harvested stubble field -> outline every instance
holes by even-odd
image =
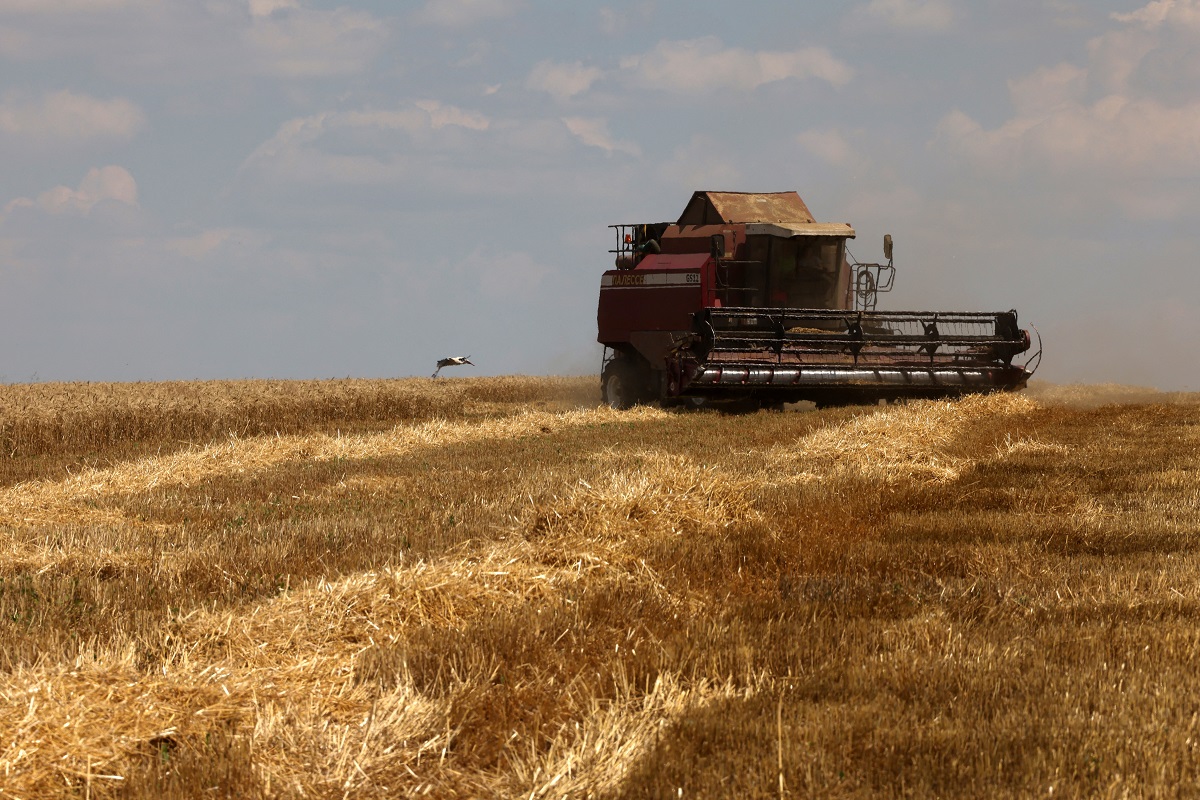
[[[949,402],[737,416],[596,408],[596,379],[505,379],[0,387],[0,797],[434,797],[1141,796],[1195,792],[1200,784],[1200,512],[1200,397],[1075,386]]]

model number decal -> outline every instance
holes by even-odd
[[[701,282],[700,273],[691,271],[653,272],[624,272],[604,275],[602,279],[602,288],[663,287],[699,286]]]

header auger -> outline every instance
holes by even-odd
[[[616,268],[603,273],[598,310],[598,340],[606,347],[601,386],[605,402],[619,409],[646,402],[708,404],[740,408],[767,407],[804,400],[830,405],[1023,389],[1032,372],[1031,364],[1015,365],[1014,358],[1030,349],[1029,334],[1018,327],[1016,312],[876,311],[877,295],[890,289],[894,278],[891,236],[885,237],[886,264],[849,263],[844,243],[856,234],[848,223],[817,223],[797,193],[696,192],[676,223],[611,225],[617,231]]]

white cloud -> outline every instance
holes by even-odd
[[[1020,170],[1086,179],[1106,178],[1110,183],[1123,182],[1112,191],[1133,203],[1131,180],[1161,178],[1200,177],[1200,97],[1195,93],[1193,75],[1200,75],[1200,50],[1195,47],[1200,26],[1200,0],[1159,0],[1129,14],[1113,15],[1124,26],[1092,41],[1088,68],[1066,63],[1042,69],[1008,83],[1014,116],[990,130],[963,112],[955,110],[941,119],[933,145],[997,175],[1010,175]],[[1154,206],[1136,200],[1142,209]]]
[[[622,59],[621,64],[636,84],[649,88],[680,92],[700,92],[726,88],[749,90],[778,80],[816,78],[837,86],[847,83],[853,76],[853,69],[820,46],[788,51],[749,51],[739,48],[726,48],[715,36],[683,41],[662,41],[649,53]]]
[[[314,8],[315,0],[208,0],[188,3],[157,0],[104,0],[96,7],[91,0],[79,0],[78,10],[73,2],[60,13],[48,13],[57,6],[51,2],[38,17],[31,14],[0,16],[0,57],[49,63],[57,59],[86,63],[111,77],[117,75],[135,84],[156,83],[167,84],[216,82],[231,76],[266,75],[293,78],[349,75],[363,71],[388,43],[392,33],[386,19],[351,7]],[[107,14],[83,12],[109,9]]]
[[[1064,63],[1053,67],[1039,69],[1027,76],[1009,81],[1008,86],[1011,101],[1018,116],[1026,117],[1051,113],[1056,110],[1078,105],[1084,101],[1087,89],[1087,71],[1074,65]]]
[[[415,16],[419,22],[451,27],[460,27],[514,15],[525,7],[525,0],[428,0]]]
[[[655,0],[642,0],[629,7],[619,11],[609,7],[602,7],[599,11],[599,27],[602,32],[611,36],[628,32],[649,23],[653,16],[655,9]]]
[[[64,90],[48,94],[36,101],[30,102],[11,97],[0,104],[0,132],[24,138],[64,141],[84,141],[94,139],[131,139],[144,124],[146,118],[140,108],[131,101],[121,98],[105,100]]]
[[[414,104],[428,115],[430,126],[435,130],[448,126],[455,126],[477,131],[487,130],[491,121],[482,113],[464,110],[454,106],[445,105],[435,100],[422,100]]]
[[[68,13],[73,14],[91,12],[99,12],[150,5],[155,0],[0,0],[0,13],[15,13],[48,15]]]
[[[251,0],[252,25],[244,33],[244,40],[265,72],[282,77],[295,78],[353,74],[364,70],[387,41],[388,31],[385,22],[368,13],[341,8],[330,11],[303,9],[290,0]]]
[[[629,24],[627,15],[620,13],[609,7],[604,7],[600,9],[600,27],[603,32],[609,35],[613,35],[622,32],[627,29]]]
[[[661,183],[678,187],[678,194],[684,197],[696,190],[745,190],[742,171],[729,159],[729,150],[720,142],[707,135],[697,134],[687,142],[677,147],[668,159],[657,168]]]
[[[234,201],[273,214],[291,213],[312,214],[315,207],[335,215],[351,213],[354,224],[362,225],[362,218],[386,215],[392,203],[419,209],[439,209],[450,218],[459,216],[448,208],[462,204],[473,206],[484,198],[504,198],[506,204],[530,197],[541,198],[540,207],[547,213],[569,213],[570,203],[555,210],[545,207],[546,198],[578,198],[581,190],[594,198],[627,196],[630,183],[639,180],[645,168],[631,155],[638,152],[636,144],[611,135],[601,120],[571,120],[575,134],[561,118],[489,118],[475,111],[427,101],[428,111],[412,104],[393,109],[363,109],[318,114],[289,121],[244,160],[231,193]]]
[[[461,68],[476,67],[484,65],[495,49],[494,43],[486,39],[477,39],[464,46],[465,53],[461,58],[454,62],[454,66]]]
[[[217,250],[227,245],[232,245],[241,249],[260,249],[268,243],[270,237],[261,232],[246,228],[214,228],[189,236],[168,237],[162,240],[162,246],[166,251],[194,261],[200,260]]]
[[[883,24],[889,27],[903,30],[927,32],[944,32],[950,30],[956,21],[957,14],[951,0],[872,0],[864,6],[857,7],[853,17],[864,20]]]
[[[233,233],[232,229],[213,229],[194,236],[169,238],[164,241],[164,247],[170,252],[175,253],[191,260],[198,260],[215,250],[228,241]]]
[[[548,93],[561,103],[588,90],[594,82],[602,76],[602,71],[595,67],[585,67],[581,62],[559,63],[547,60],[540,62],[533,67],[526,81],[527,88]]]
[[[1152,29],[1156,28],[1163,23],[1175,8],[1175,0],[1157,0],[1144,7],[1129,13],[1114,13],[1110,16],[1115,20],[1127,23],[1142,23],[1148,28]]]
[[[7,213],[19,208],[34,208],[50,214],[71,214],[87,216],[97,204],[107,200],[117,201],[132,207],[138,207],[138,188],[133,176],[123,167],[112,165],[90,169],[76,189],[60,185],[42,193],[36,199],[18,198],[4,206]]]
[[[411,143],[416,140],[435,150],[446,142],[447,133],[456,129],[475,133],[487,130],[492,122],[485,115],[432,100],[422,100],[412,106],[391,110],[363,110],[323,113],[286,121],[272,138],[260,145],[243,163],[242,170],[269,170],[272,174],[292,180],[324,183],[365,184],[393,182],[403,176],[413,161]],[[408,142],[396,141],[396,132],[408,134]]]
[[[326,135],[342,130],[356,130],[373,129],[385,131],[405,131],[411,133],[438,129],[448,126],[456,126],[474,130],[487,130],[491,121],[479,112],[469,111],[434,100],[422,100],[409,107],[392,110],[362,110],[339,112],[324,112],[311,116],[292,119],[284,123],[273,137],[258,148],[257,153],[268,155],[277,150],[298,143],[312,142]]]
[[[798,134],[796,138],[798,143],[808,151],[822,160],[834,166],[847,166],[857,164],[860,160],[853,148],[840,131],[836,129],[808,129]]]
[[[1091,104],[1062,104],[1046,112],[1016,117],[990,131],[958,110],[947,115],[938,126],[938,140],[979,165],[1002,173],[1019,168],[1044,169],[1056,174],[1102,170],[1110,175],[1118,174],[1166,177],[1200,173],[1200,102],[1170,108],[1158,102],[1111,95]]]
[[[610,154],[617,152],[640,157],[641,149],[633,142],[615,140],[609,132],[607,121],[602,118],[564,117],[563,122],[571,133],[586,145],[599,148]]]
[[[287,9],[295,9],[299,8],[299,4],[294,0],[249,0],[249,9],[252,16],[257,17],[269,16],[276,11]]]

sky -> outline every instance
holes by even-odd
[[[879,261],[885,232],[895,237],[896,289],[880,299],[880,309],[1016,310],[1041,335],[1046,353],[1037,377],[1054,382],[1116,382],[1185,390],[1200,384],[1200,0],[906,0],[721,2],[492,0],[0,0],[0,382],[250,378],[398,377],[430,374],[438,357],[469,354],[475,363],[450,375],[598,373],[595,316],[600,274],[611,264],[609,224],[674,220],[694,190],[798,191],[820,221],[851,222],[859,234],[849,249],[860,261]]]

